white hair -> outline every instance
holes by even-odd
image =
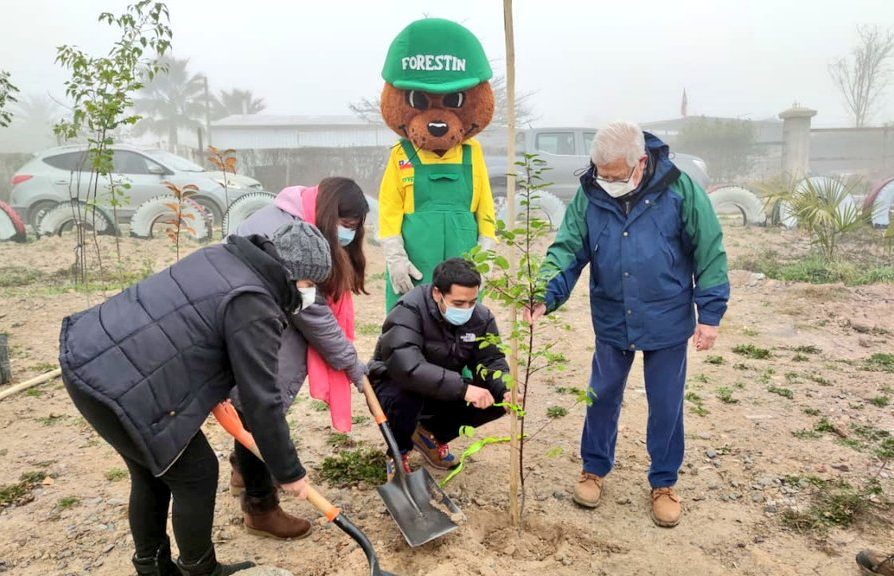
[[[624,158],[628,166],[632,168],[645,153],[645,143],[642,129],[635,123],[623,121],[615,121],[598,130],[591,146],[591,159],[597,166],[607,164]]]

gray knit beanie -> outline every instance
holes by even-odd
[[[322,233],[314,226],[302,221],[297,221],[283,225],[277,230],[271,238],[282,265],[286,269],[289,280],[293,281],[304,280],[310,280],[316,283],[322,282],[329,277],[331,269],[331,257],[329,245]]]

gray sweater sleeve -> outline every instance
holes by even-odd
[[[328,305],[318,300],[314,304],[291,316],[292,325],[304,336],[310,346],[314,348],[331,367],[336,370],[346,370],[355,366],[358,361],[358,356],[354,345],[348,340]]]

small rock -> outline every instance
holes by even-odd
[[[778,507],[774,504],[768,504],[764,506],[763,511],[768,514],[776,514],[778,511]]]
[[[481,498],[477,497],[473,499],[474,503],[474,504],[480,507],[482,507],[486,506],[486,502]]]
[[[698,438],[702,439],[703,440],[707,440],[711,438],[711,434],[703,431],[698,433]]]
[[[842,472],[848,472],[850,469],[848,465],[843,463],[840,464],[833,464],[832,463],[831,468],[838,470]]]
[[[561,563],[565,566],[570,566],[573,564],[573,560],[567,556],[566,556],[561,559]]]
[[[561,501],[565,499],[565,494],[561,492],[557,491],[553,492],[553,498],[557,499],[557,500]]]
[[[730,483],[731,487],[736,488],[737,488],[741,485],[740,484],[737,480],[731,480]]]
[[[710,449],[708,449],[705,453],[705,454],[709,459],[713,459],[717,457],[717,453],[716,450]]]
[[[631,502],[630,498],[620,498],[615,501],[619,505],[626,505],[631,504]]]
[[[751,496],[751,501],[755,503],[759,503],[763,502],[764,498],[763,494],[759,492],[753,492]]]

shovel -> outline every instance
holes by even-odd
[[[392,573],[382,570],[380,566],[372,544],[362,531],[358,528],[330,502],[312,486],[308,485],[307,490],[307,500],[322,514],[331,522],[335,524],[359,544],[366,556],[370,567],[370,576],[398,576]],[[224,429],[258,458],[263,459],[251,433],[245,429],[234,407],[229,401],[225,401],[214,408],[212,413]]]
[[[423,468],[407,474],[400,463],[398,446],[374,390],[367,379],[364,384],[363,391],[372,414],[395,461],[395,476],[385,484],[376,488],[388,510],[410,546],[414,548],[459,528],[449,515],[462,515],[461,511],[447,496],[434,480],[428,471]]]

